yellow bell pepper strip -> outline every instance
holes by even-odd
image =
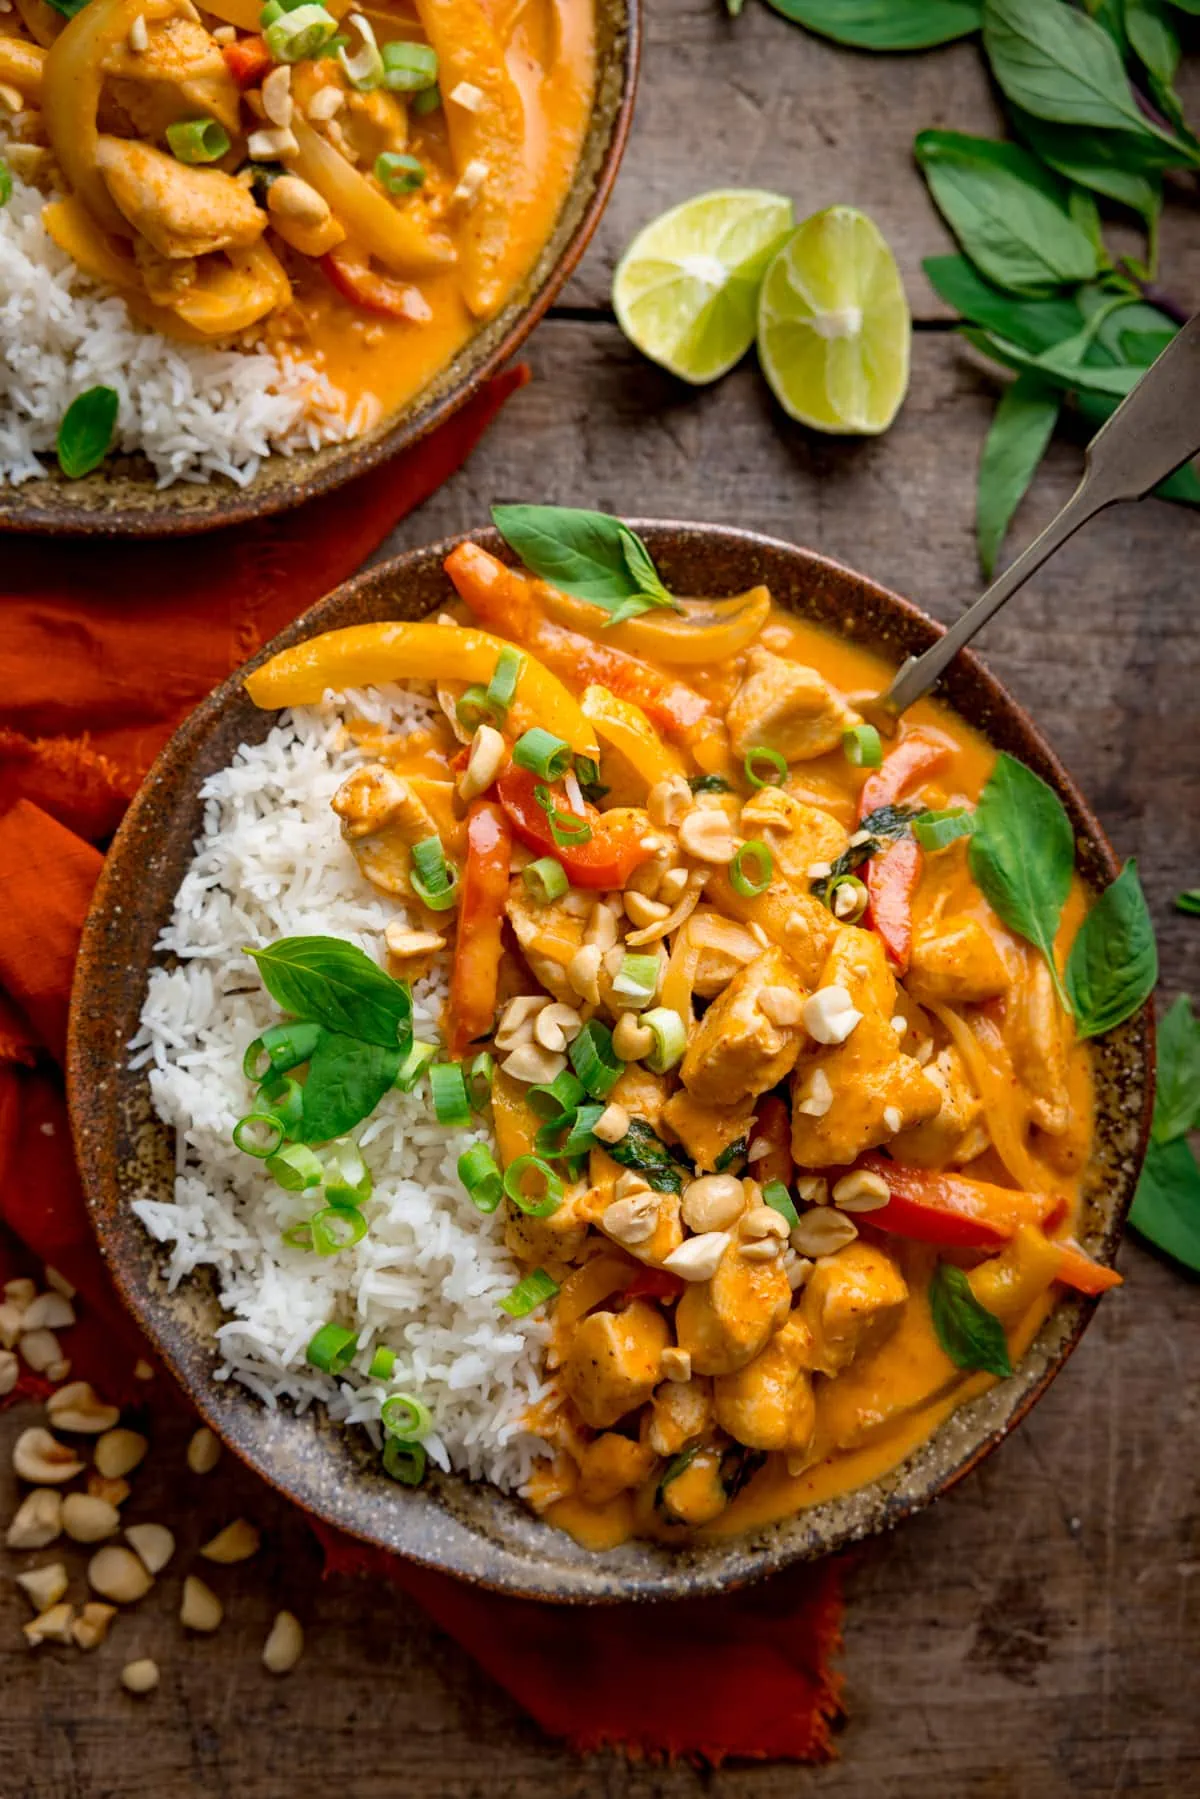
[[[639,706],[656,728],[683,740],[710,713],[709,703],[692,689],[635,658],[552,623],[537,604],[531,582],[474,543],[461,543],[446,560],[445,568],[464,602],[487,627],[502,632],[529,649],[550,669],[576,685],[598,684]]]
[[[505,1167],[522,1155],[535,1153],[537,1133],[541,1122],[526,1101],[527,1087],[498,1067],[493,1077],[491,1100],[497,1153],[501,1166]]]
[[[725,601],[681,601],[682,612],[662,608],[612,627],[604,610],[541,582],[535,585],[536,596],[552,620],[627,653],[657,663],[710,668],[748,648],[759,635],[770,613],[770,593],[764,585]]]
[[[327,689],[341,690],[410,679],[429,681],[456,680],[487,684],[507,643],[483,631],[428,622],[411,623],[381,622],[326,632],[280,653],[246,679],[245,687],[253,702],[264,709],[316,703]],[[594,733],[568,689],[532,657],[526,655],[510,717],[516,728],[535,723],[568,742],[576,753],[595,758],[599,752]]]
[[[0,81],[16,88],[26,99],[36,103],[40,102],[46,53],[43,49],[22,39],[5,37],[0,39]]]
[[[680,754],[661,740],[643,711],[631,701],[622,699],[601,685],[590,685],[583,693],[581,703],[583,714],[595,728],[598,737],[618,749],[649,788],[672,775],[686,776],[686,766]]]
[[[296,113],[291,124],[299,149],[283,157],[288,169],[317,189],[360,250],[378,259],[395,273],[411,277],[445,267],[456,260],[456,251],[447,239],[430,234],[421,212],[414,208],[399,208]]]

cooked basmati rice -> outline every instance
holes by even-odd
[[[0,483],[17,485],[47,472],[37,453],[52,452],[63,415],[76,395],[97,384],[114,388],[120,397],[114,447],[126,453],[142,452],[154,467],[159,489],[180,481],[203,482],[218,474],[244,487],[271,453],[290,454],[355,437],[373,421],[375,404],[366,399],[348,416],[344,397],[315,366],[257,350],[217,349],[171,341],[134,320],[122,299],[85,275],[46,233],[41,217],[45,196],[14,173],[11,198],[0,209]]]
[[[158,947],[166,960],[153,969],[133,1053],[134,1066],[148,1066],[154,1105],[177,1135],[174,1197],[134,1202],[134,1210],[165,1251],[165,1271],[172,1288],[203,1263],[213,1269],[228,1320],[218,1331],[218,1379],[235,1378],[273,1408],[283,1399],[302,1409],[319,1400],[337,1420],[365,1424],[377,1442],[380,1404],[392,1388],[419,1395],[434,1413],[435,1433],[425,1444],[433,1460],[510,1488],[521,1485],[544,1446],[523,1427],[523,1414],[547,1392],[540,1369],[548,1328],[538,1317],[511,1321],[496,1306],[521,1273],[504,1246],[502,1215],[476,1211],[456,1177],[457,1157],[484,1130],[449,1130],[435,1122],[424,1081],[415,1094],[389,1093],[358,1134],[374,1179],[369,1232],[358,1245],[327,1259],[283,1245],[281,1231],[311,1214],[312,1204],[277,1187],[259,1162],[234,1148],[229,1133],[252,1097],[241,1063],[248,1043],[280,1016],[244,951],[290,934],[325,934],[352,941],[378,959],[385,925],[405,910],[367,885],[341,840],[329,800],[362,755],[342,727],[343,710],[405,730],[429,717],[432,700],[394,688],[283,714],[262,745],[242,746],[230,766],[206,782],[203,833]],[[318,1327],[331,1318],[360,1328],[355,1371],[336,1379],[307,1365],[304,1348]],[[413,987],[415,1035],[435,1041],[447,980],[446,954]],[[366,1380],[364,1371],[379,1343],[398,1355],[391,1386]]]

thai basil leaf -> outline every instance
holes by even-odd
[[[810,891],[824,903],[828,903],[833,883],[840,878],[853,873],[888,842],[894,842],[911,835],[913,821],[922,815],[922,809],[888,804],[876,809],[864,817],[856,834],[861,840],[844,851],[830,865],[830,873],[812,882]]]
[[[1118,878],[1105,889],[1081,925],[1071,949],[1066,968],[1066,984],[1075,1014],[1077,1036],[1088,1039],[1113,1029],[1137,1012],[1152,993],[1158,977],[1158,957],[1154,933],[1134,861],[1127,862]]]
[[[1123,11],[1124,0],[1084,0],[1084,8],[1103,28],[1113,40],[1124,58],[1128,50],[1128,42],[1125,30]]]
[[[653,1189],[660,1192],[681,1194],[683,1185],[683,1172],[668,1148],[645,1120],[634,1117],[624,1138],[614,1144],[606,1142],[603,1146],[608,1155],[622,1166],[642,1174]]]
[[[321,1143],[346,1134],[371,1113],[395,1082],[405,1052],[397,1045],[386,1047],[331,1031],[323,1032],[312,1057],[303,1090],[302,1142]]]
[[[689,777],[689,785],[693,793],[697,794],[706,793],[721,793],[733,791],[731,783],[718,774],[706,774],[697,776]]]
[[[969,842],[968,857],[971,873],[984,895],[1004,923],[1042,951],[1061,999],[1066,1002],[1054,957],[1054,944],[1074,865],[1074,834],[1065,809],[1055,792],[1031,770],[1008,754],[1002,752],[981,794],[976,811],[976,830]]]
[[[748,1146],[748,1139],[744,1134],[726,1146],[714,1160],[713,1169],[715,1173],[724,1173],[743,1160]]]
[[[1200,1273],[1200,1167],[1186,1139],[1177,1138],[1168,1143],[1150,1141],[1129,1216],[1130,1223],[1153,1244],[1193,1271]]]
[[[816,33],[848,46],[875,51],[915,51],[943,44],[978,30],[982,22],[983,0],[769,0],[776,11]]]
[[[979,473],[976,523],[979,557],[984,576],[990,578],[1011,519],[1030,485],[1055,429],[1062,403],[1060,395],[1037,376],[1027,373],[1020,375],[1001,397],[983,449]]]
[[[1194,916],[1200,916],[1200,889],[1192,889],[1183,891],[1176,895],[1174,903],[1177,910],[1183,913]]]
[[[1040,294],[1092,278],[1099,269],[1099,256],[1092,232],[1078,224],[1068,209],[1068,190],[1029,153],[1018,146],[953,132],[932,130],[919,133],[913,149],[938,206],[968,256],[989,279],[1012,291]]]
[[[1162,208],[1161,170],[1170,164],[1174,153],[1154,139],[1123,131],[1103,131],[1051,123],[1010,105],[1007,112],[1017,133],[1040,158],[1063,177],[1130,208],[1150,224]]]
[[[1064,357],[1064,345],[1057,345],[1035,356],[991,332],[968,326],[963,328],[963,334],[974,347],[1004,365],[1019,372],[1030,371],[1065,392],[1098,394],[1117,402],[1125,397],[1139,381],[1144,370],[1131,366],[1095,366],[1088,362]]]
[[[79,394],[70,404],[60,424],[56,441],[57,458],[63,474],[70,479],[81,478],[96,469],[104,460],[110,448],[119,405],[119,396],[113,388],[101,385],[92,387]]]
[[[1176,334],[1174,330],[1158,331],[1126,331],[1120,334],[1120,344],[1124,359],[1135,366],[1146,369],[1164,352]]]
[[[606,514],[579,509],[531,505],[497,505],[492,508],[493,521],[504,539],[534,574],[566,593],[601,607],[619,620],[656,606],[678,607],[676,602],[664,587],[642,540],[621,521]]]
[[[1148,72],[1165,89],[1170,89],[1179,67],[1181,52],[1179,37],[1161,0],[1124,0],[1124,26],[1130,48]]]
[[[87,3],[87,0],[49,0],[50,5],[63,16],[69,19],[77,15]]]
[[[408,984],[397,982],[356,946],[330,936],[308,936],[282,939],[264,949],[247,951],[255,960],[265,987],[285,1011],[321,1024],[329,1030],[389,1049],[408,1046],[412,1032],[412,999]]]
[[[1035,355],[1079,331],[1084,317],[1076,300],[1063,296],[1041,299],[1012,296],[985,279],[964,256],[956,255],[925,259],[923,269],[938,295],[973,325],[986,328],[1021,349]]]
[[[721,1483],[730,1502],[743,1490],[766,1463],[767,1453],[732,1441],[721,1456],[718,1473]]]
[[[940,1345],[953,1363],[961,1369],[986,1372],[1005,1379],[1013,1372],[1003,1326],[997,1317],[983,1306],[976,1297],[964,1272],[951,1264],[939,1261],[932,1277],[929,1296],[933,1323]]]
[[[1200,1020],[1195,1016],[1189,996],[1181,994],[1160,1022],[1157,1041],[1157,1081],[1152,1135],[1157,1142],[1166,1144],[1200,1127]]]

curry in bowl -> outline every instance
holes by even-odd
[[[564,592],[581,565],[546,547],[555,509],[511,525],[527,572],[466,541],[447,557],[447,604],[435,619],[336,629],[285,649],[246,680],[254,703],[281,713],[268,738],[207,784],[205,834],[151,979],[139,1048],[160,1113],[178,1133],[176,1194],[136,1204],[178,1278],[211,1263],[226,1307],[221,1370],[272,1402],[315,1399],[372,1433],[397,1481],[419,1483],[428,1459],[516,1490],[547,1520],[596,1550],[639,1534],[671,1545],[746,1531],[865,1485],[902,1462],[966,1401],[1012,1371],[1064,1289],[1097,1295],[1120,1279],[1079,1247],[1080,1183],[1094,1136],[1091,1037],[1132,1015],[1146,986],[1103,989],[1113,910],[1132,954],[1138,928],[1125,876],[1094,906],[1073,870],[1071,829],[1053,791],[938,702],[924,702],[884,741],[861,708],[887,681],[883,659],[776,608],[765,587],[720,602],[671,600],[641,545],[591,525],[634,568],[633,591],[605,606]]]

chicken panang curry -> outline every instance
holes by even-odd
[[[526,1273],[505,1305],[515,1316],[545,1307],[551,1392],[530,1422],[551,1449],[526,1494],[547,1519],[598,1549],[639,1533],[667,1541],[744,1529],[863,1483],[899,1463],[962,1401],[1012,1369],[1063,1287],[1096,1295],[1121,1278],[1083,1253],[1072,1236],[1093,1126],[1089,1052],[1067,1014],[1059,973],[1088,906],[1072,874],[1051,965],[989,905],[972,870],[998,768],[994,752],[949,709],[924,702],[884,741],[858,710],[889,673],[880,659],[776,608],[766,590],[612,616],[465,541],[445,562],[460,603],[427,623],[365,625],[321,635],[275,657],[246,682],[260,707],[313,703],[325,692],[401,680],[433,684],[445,721],[402,738],[365,724],[356,730],[367,758],[335,794],[340,830],[366,881],[403,907],[385,940],[394,974],[415,976],[449,950],[450,980],[434,1099],[467,1092],[492,1129],[458,1164],[467,1195],[482,1211],[504,1206],[506,1241]]]
[[[343,395],[348,415],[370,423],[414,394],[516,290],[548,240],[570,184],[589,115],[593,83],[592,0],[388,0],[356,10],[344,0],[104,0],[16,0],[0,16],[0,89],[53,152],[55,192],[42,214],[49,234],[87,274],[117,290],[135,316],[169,337],[195,343],[256,344],[316,366]]]

